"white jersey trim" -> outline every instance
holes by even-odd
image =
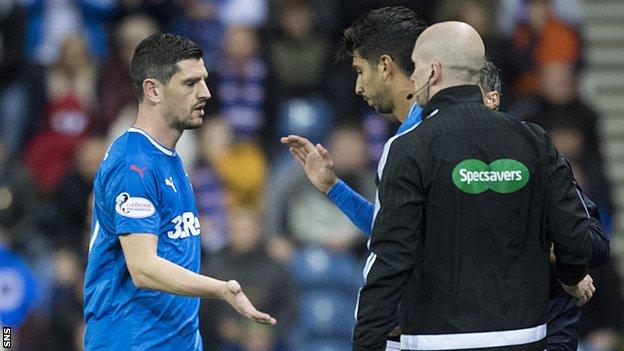
[[[89,252],[90,252],[96,240],[100,230],[100,225],[98,220],[96,220],[96,221],[93,233],[92,234],[89,245]]]
[[[175,156],[175,151],[173,151],[160,144],[156,141],[144,131],[140,129],[135,127],[128,128],[128,132],[133,132],[138,133],[146,137],[150,142],[152,144],[158,149],[165,154],[169,156]]]
[[[469,333],[445,334],[413,335],[401,335],[401,349],[410,350],[444,350],[463,349],[484,348],[510,346],[527,344],[539,341],[545,338],[547,330],[546,323],[535,327],[515,330]]]

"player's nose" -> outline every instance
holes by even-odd
[[[355,90],[356,95],[363,95],[364,93],[364,89],[359,80],[359,79],[356,81]]]
[[[209,89],[206,84],[204,80],[201,85],[200,89],[198,92],[198,98],[201,100],[207,100],[211,98],[211,94]]]

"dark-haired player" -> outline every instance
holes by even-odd
[[[259,323],[276,324],[275,318],[256,310],[234,280],[222,281],[199,274],[201,246],[199,220],[191,186],[175,147],[184,130],[201,127],[206,102],[211,96],[205,81],[207,75],[200,48],[189,39],[170,34],[160,34],[147,37],[136,48],[130,67],[130,73],[139,101],[137,118],[133,126],[113,143],[104,158],[94,181],[94,203],[88,261],[85,279],[85,313],[86,327],[84,342],[86,350],[203,350],[198,319],[199,298],[217,298],[225,300],[241,314]]]
[[[385,7],[367,12],[344,31],[339,57],[351,57],[353,68],[357,75],[355,92],[380,113],[391,114],[402,123],[396,134],[400,134],[418,125],[422,119],[422,110],[415,102],[413,85],[409,78],[413,68],[410,56],[417,37],[426,27],[424,21],[413,11],[404,7]],[[374,209],[373,205],[336,176],[333,170],[333,163],[326,149],[321,144],[313,145],[308,139],[295,135],[281,138],[281,142],[288,145],[292,153],[304,169],[306,174],[314,186],[329,197],[364,234],[370,235]],[[400,345],[396,334],[387,343],[387,350],[399,350]]]
[[[403,7],[385,7],[367,12],[344,31],[339,56],[352,58],[352,66],[357,75],[355,93],[360,96],[371,106],[381,113],[391,114],[402,123],[397,132],[400,133],[420,123],[422,109],[415,103],[413,85],[408,78],[414,68],[410,58],[413,45],[417,37],[426,28],[425,24],[414,11]],[[335,176],[332,167],[332,162],[326,150],[320,144],[314,145],[304,138],[294,135],[281,138],[281,142],[288,145],[290,150],[305,170],[309,179],[318,190],[328,195],[359,229],[366,233],[370,233],[373,210],[369,203],[346,184]]]

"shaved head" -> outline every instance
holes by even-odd
[[[477,31],[466,23],[454,21],[436,23],[429,27],[417,38],[412,55],[412,59],[415,64],[415,70],[412,78],[418,91],[419,87],[418,83],[429,77],[428,83],[431,87],[431,96],[443,89],[453,86],[469,84],[478,84],[481,72],[484,65],[485,48],[483,41]]]

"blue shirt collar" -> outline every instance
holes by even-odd
[[[411,108],[406,119],[405,120],[398,129],[395,135],[397,135],[405,132],[412,127],[421,123],[422,121],[422,114],[423,110],[418,104],[414,103]]]

